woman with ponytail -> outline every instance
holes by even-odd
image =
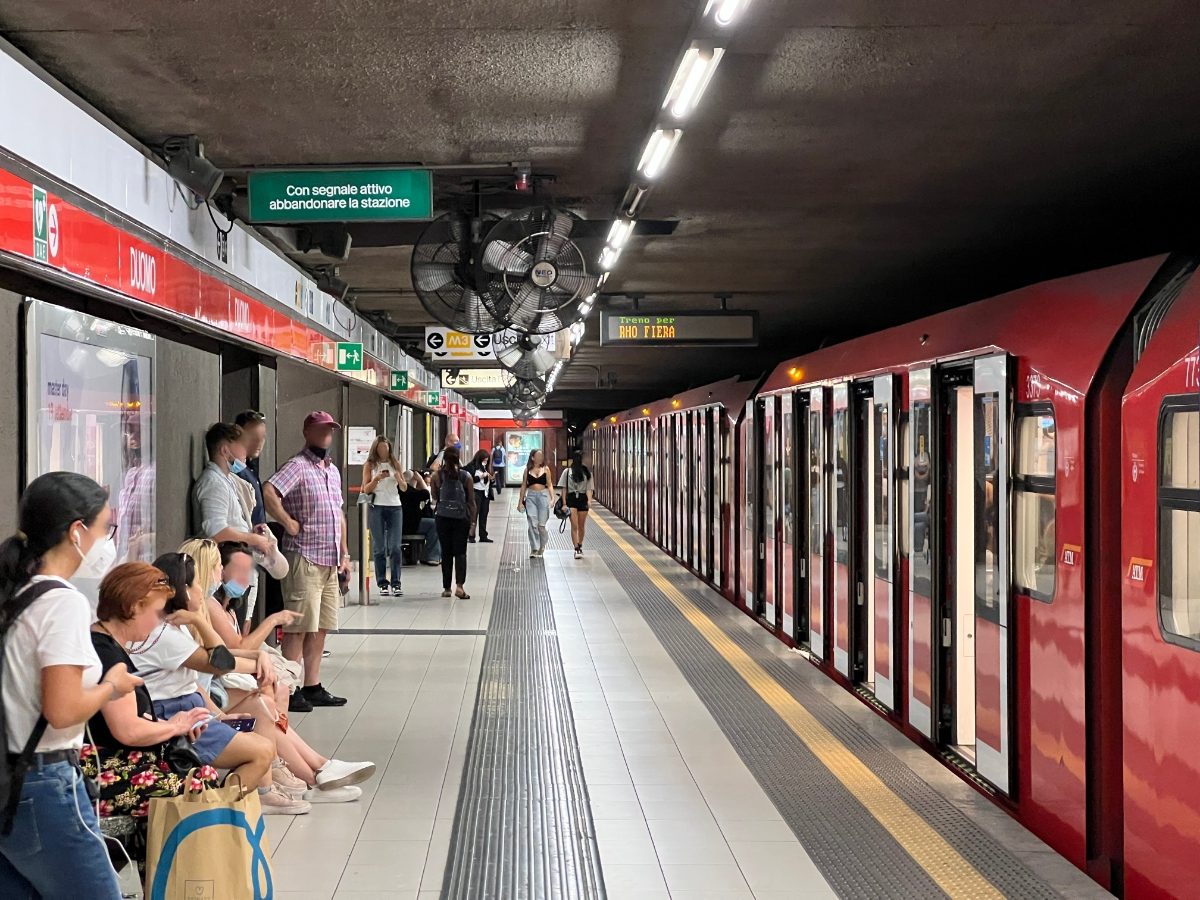
[[[68,582],[73,576],[102,577],[115,559],[114,527],[105,489],[81,474],[53,471],[30,482],[20,500],[18,532],[0,544],[0,693],[3,701],[0,728],[7,754],[0,762],[0,897],[78,897],[118,900],[121,895],[79,767],[84,724],[107,703],[127,695],[143,682],[119,663],[103,673],[89,634],[94,616],[88,599]]]
[[[571,457],[571,465],[563,471],[560,479],[559,486],[565,496],[565,505],[569,510],[575,559],[582,558],[587,519],[593,490],[593,482],[591,470],[583,463],[583,451],[576,448]]]

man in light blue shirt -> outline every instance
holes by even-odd
[[[228,541],[245,543],[253,549],[264,552],[270,549],[269,539],[255,532],[241,501],[234,466],[245,466],[235,453],[233,445],[241,439],[241,430],[238,426],[225,423],[216,423],[207,430],[205,440],[209,461],[193,487],[193,507],[194,523],[201,535],[219,543]]]

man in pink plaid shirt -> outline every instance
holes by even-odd
[[[343,706],[347,699],[332,695],[320,682],[320,670],[327,632],[337,629],[340,600],[338,574],[349,570],[350,556],[348,550],[341,473],[328,457],[335,430],[341,427],[329,412],[314,411],[305,418],[303,428],[306,447],[286,462],[264,485],[264,503],[270,515],[283,525],[286,533],[280,546],[291,567],[282,582],[285,608],[300,615],[291,625],[284,626],[283,653],[288,659],[304,662],[304,687],[292,695],[289,711],[309,711],[315,706]]]

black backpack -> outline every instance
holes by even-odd
[[[441,518],[466,519],[468,510],[467,499],[464,486],[462,482],[463,474],[460,470],[453,478],[444,476],[440,485],[436,515]]]
[[[11,833],[26,773],[30,770],[37,747],[49,724],[44,715],[40,715],[23,749],[15,759],[8,751],[8,725],[3,703],[0,702],[0,773],[0,833],[7,836]],[[6,662],[8,633],[22,613],[48,591],[64,587],[65,583],[56,578],[32,584],[19,591],[6,605],[0,608],[0,691],[2,691],[2,678]]]

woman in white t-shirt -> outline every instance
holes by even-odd
[[[374,440],[363,468],[362,493],[372,496],[368,519],[377,585],[381,596],[402,596],[401,577],[403,563],[402,540],[404,528],[403,510],[400,494],[409,488],[402,476],[403,470],[393,451],[391,442],[383,435]],[[391,565],[391,580],[386,576],[389,560]]]
[[[2,676],[3,714],[8,754],[33,753],[23,778],[5,798],[0,833],[0,897],[86,897],[90,900],[119,900],[121,893],[99,830],[97,817],[78,767],[85,723],[108,702],[124,696],[143,682],[120,663],[100,677],[100,662],[91,643],[90,627],[94,618],[88,599],[67,581],[77,575],[99,579],[112,564],[116,554],[107,491],[89,478],[74,473],[56,472],[42,475],[29,484],[20,500],[18,532],[0,545],[0,622],[14,621],[5,634],[6,653]],[[21,774],[11,763],[2,762],[11,777]],[[33,747],[28,746],[37,728],[45,728]]]

